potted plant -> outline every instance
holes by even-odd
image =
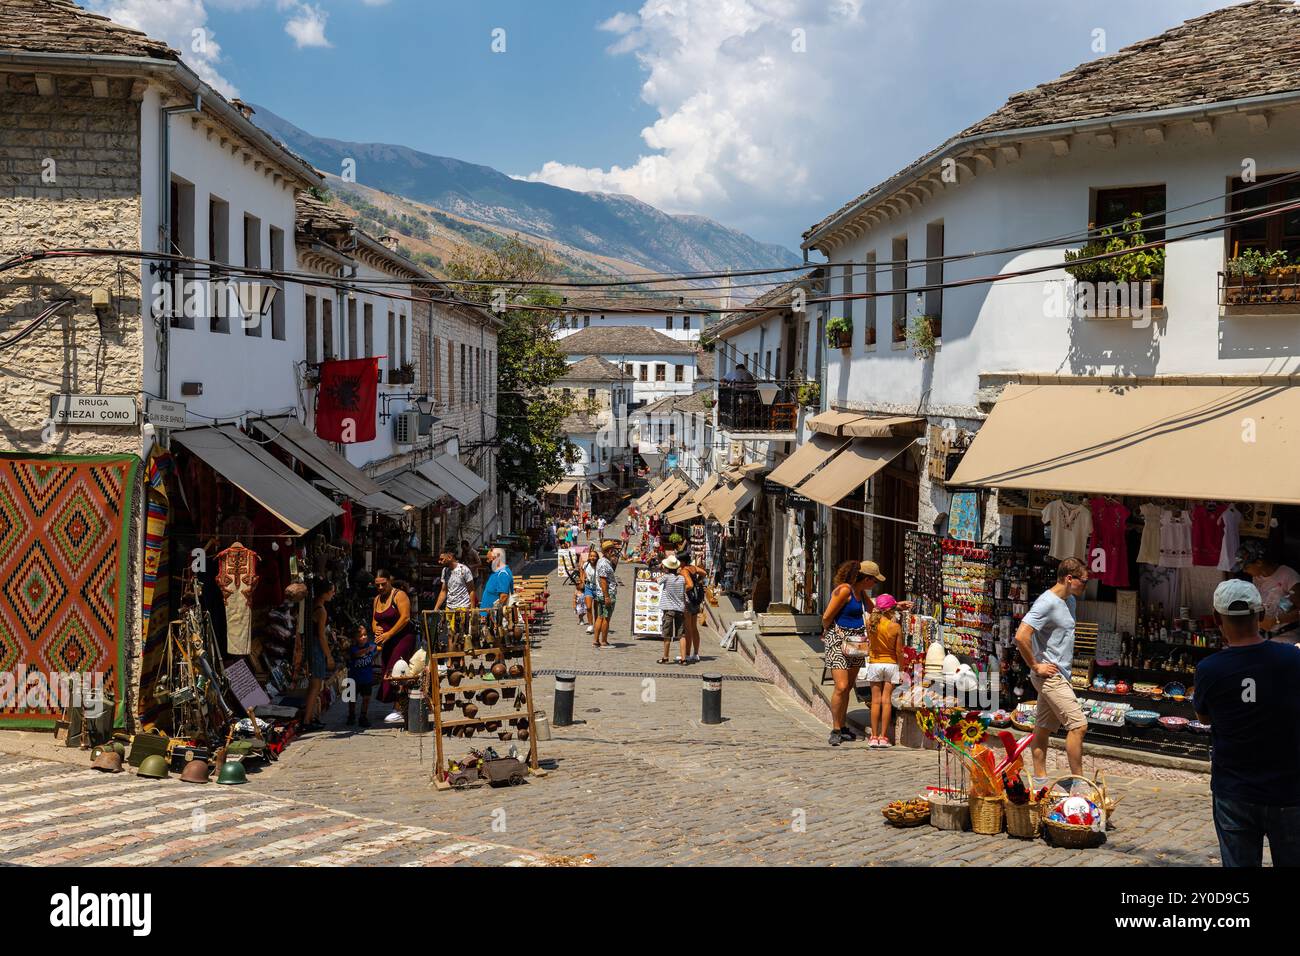
[[[303,376],[303,383],[305,388],[314,388],[318,386],[320,381],[320,369],[319,365],[311,364],[307,364],[304,369]]]
[[[852,348],[853,326],[851,318],[837,315],[829,320],[826,327],[826,335],[831,346],[847,350]]]
[[[1287,278],[1292,284],[1299,279],[1292,271],[1296,266],[1285,266],[1286,254],[1283,250],[1264,252],[1251,247],[1228,261],[1225,267],[1225,304],[1240,304],[1261,301],[1261,292],[1254,291],[1269,279]],[[1294,284],[1290,290],[1294,301]]]
[[[912,320],[907,333],[907,340],[919,359],[927,359],[933,356],[936,350],[937,342],[934,333],[934,317],[929,315],[919,315]]]
[[[1152,282],[1152,304],[1159,305],[1165,261],[1165,248],[1146,249],[1136,248],[1146,244],[1147,240],[1142,230],[1142,217],[1140,213],[1125,218],[1119,235],[1108,226],[1077,251],[1067,250],[1064,255],[1065,271],[1079,282],[1103,283],[1110,282],[1138,283]],[[1103,254],[1112,254],[1110,258],[1094,261],[1084,261],[1071,266],[1067,263],[1090,259]]]
[[[797,397],[798,403],[803,406],[812,408],[818,406],[820,402],[820,384],[814,381],[801,383],[798,388]]]

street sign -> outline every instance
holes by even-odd
[[[139,420],[139,412],[134,395],[53,394],[51,398],[51,419],[55,424],[66,425],[136,425]]]
[[[165,428],[180,429],[186,428],[187,424],[186,414],[187,408],[185,403],[167,401],[151,398],[147,402],[147,416],[149,421],[156,426]]]

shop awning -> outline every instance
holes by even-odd
[[[671,496],[675,494],[679,496],[686,488],[680,478],[673,477],[668,479],[656,489],[650,502],[650,507],[655,510],[662,511],[662,505]]]
[[[448,452],[434,459],[434,463],[454,477],[465,486],[477,497],[489,488],[488,482]]]
[[[591,483],[592,488],[598,492],[607,492],[613,489],[616,486],[602,479],[594,479]]]
[[[381,480],[381,486],[385,493],[415,508],[423,508],[435,503],[444,496],[441,489],[428,483],[412,472],[405,471],[392,477]]]
[[[405,511],[404,503],[381,490],[371,495],[364,496],[359,502],[371,511],[377,511],[397,516],[402,515]]]
[[[673,492],[659,502],[656,508],[659,512],[666,515],[668,511],[673,509],[688,496],[691,490],[690,486],[682,482]]]
[[[847,439],[830,437],[822,434],[814,434],[810,440],[801,445],[769,475],[770,480],[791,489],[795,488],[805,480],[848,443]]]
[[[433,460],[420,463],[415,466],[415,470],[421,478],[434,485],[444,493],[457,501],[460,505],[468,505],[477,499],[478,495],[442,466],[438,460]]]
[[[761,485],[757,482],[747,479],[716,489],[700,506],[704,512],[711,515],[721,524],[727,524],[734,515],[753,501],[761,489]]]
[[[170,438],[191,452],[300,535],[329,518],[341,514],[342,510],[272,455],[259,443],[244,435],[234,426],[227,425],[174,431]]]
[[[645,462],[646,465],[652,472],[657,470],[663,458],[663,454],[658,452],[639,451],[638,453]]]
[[[571,493],[576,486],[577,482],[572,480],[562,480],[549,485],[544,490],[545,494],[566,497]]]
[[[829,460],[816,474],[797,487],[797,493],[809,499],[828,506],[834,505],[885,467],[891,461],[915,442],[914,438],[856,439]]]
[[[1057,385],[1010,385],[1004,390],[948,484],[1151,497],[1300,504],[1300,430],[1300,387],[1291,386]]]
[[[898,437],[920,437],[924,432],[926,422],[924,418],[907,416],[873,417],[857,412],[831,411],[820,413],[809,420],[808,425],[815,432],[836,437],[882,438]]]
[[[677,506],[671,511],[666,513],[664,517],[669,522],[673,524],[683,523],[701,517],[702,513],[698,504],[691,502],[687,502]]]
[[[275,416],[256,420],[253,423],[271,443],[281,448],[318,475],[336,491],[359,502],[365,497],[381,492],[378,483],[348,461],[326,442],[311,432],[293,416]]]
[[[716,489],[720,483],[717,475],[711,473],[695,491],[691,493],[689,500],[693,503],[697,504],[701,503],[704,499]]]

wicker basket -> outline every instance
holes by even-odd
[[[931,825],[939,829],[961,831],[970,828],[970,803],[966,800],[953,800],[943,797],[931,800],[931,812],[930,821]]]
[[[1004,799],[1002,795],[990,796],[980,796],[972,794],[969,798],[969,809],[972,832],[988,835],[994,835],[1002,832],[1004,820]]]
[[[1041,833],[1041,819],[1037,802],[1031,802],[1024,804],[1017,804],[1007,801],[1005,805],[1006,829],[1008,834],[1013,837],[1028,839],[1036,839]]]
[[[928,823],[932,817],[929,807],[919,811],[901,812],[887,806],[882,809],[882,814],[891,825],[902,828],[919,826]]]
[[[1067,775],[1056,780],[1048,789],[1047,795],[1039,802],[1038,811],[1044,832],[1050,842],[1057,846],[1073,849],[1085,849],[1100,845],[1105,839],[1106,815],[1100,790],[1094,782],[1086,777]],[[1091,800],[1102,809],[1102,825],[1100,830],[1094,830],[1090,827],[1048,820],[1051,809],[1057,801],[1053,796],[1053,791],[1064,782],[1078,780],[1085,782],[1092,790]],[[1069,792],[1069,787],[1063,789]]]

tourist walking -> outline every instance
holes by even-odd
[[[874,606],[869,615],[866,629],[869,639],[866,679],[871,688],[871,729],[868,746],[874,748],[887,748],[893,745],[888,737],[892,719],[891,693],[899,680],[899,668],[903,652],[903,640],[901,626],[896,620],[897,602],[890,594],[882,594],[874,599]]]
[[[333,674],[335,666],[329,644],[328,631],[328,611],[326,605],[336,595],[333,583],[326,583],[323,589],[318,591],[313,602],[312,624],[307,641],[308,673],[309,680],[304,711],[304,730],[320,730],[325,726],[320,720],[320,704],[324,682]]]
[[[387,570],[376,571],[374,582],[377,592],[372,608],[372,630],[376,644],[380,649],[383,677],[378,698],[383,703],[395,703],[398,688],[390,680],[392,668],[397,660],[408,660],[416,645],[416,633],[411,621],[411,609],[408,595],[394,586],[393,577]],[[385,718],[385,723],[398,723],[404,720],[403,714],[395,707]]]
[[[685,606],[685,579],[681,572],[681,566],[676,556],[670,554],[661,561],[660,567],[665,573],[660,579],[659,605],[661,613],[661,633],[663,641],[663,654],[658,663],[662,665],[672,663],[670,657],[673,641],[680,641],[680,650],[674,663],[685,666],[688,652],[684,618]]]
[[[350,650],[348,664],[348,676],[352,683],[352,699],[348,701],[348,716],[346,722],[348,726],[356,725],[367,729],[370,725],[368,714],[370,701],[373,691],[374,665],[378,655],[378,648],[364,625],[357,625]],[[360,705],[360,713],[358,718],[357,709],[358,701]]]
[[[824,652],[824,665],[831,673],[834,685],[831,702],[832,729],[827,742],[832,746],[857,739],[857,735],[846,727],[848,702],[860,668],[865,661],[865,611],[871,607],[870,590],[878,580],[861,569],[868,564],[875,569],[872,562],[846,561],[837,568],[833,580],[833,589],[827,607],[822,616]]]
[[[616,574],[618,544],[612,541],[603,541],[602,546],[602,556],[598,561],[596,570],[598,591],[594,604],[595,618],[595,642],[604,647],[608,647],[608,635],[610,623],[616,602],[618,585]]]
[[[1254,583],[1233,579],[1219,583],[1213,595],[1213,607],[1217,625],[1227,646],[1203,659],[1196,668],[1193,701],[1197,718],[1211,727],[1211,783],[1213,816],[1223,867],[1261,867],[1264,840],[1268,841],[1273,867],[1300,867],[1300,655],[1293,644],[1265,639],[1260,624],[1269,607]]]
[[[473,573],[467,565],[457,559],[449,548],[444,550],[440,558],[443,569],[441,577],[441,590],[434,607],[435,612],[443,611],[452,612],[445,616],[448,650],[453,650],[453,636],[460,639],[462,650],[468,648],[469,634],[469,613],[477,601],[477,589]]]
[[[684,615],[686,650],[685,659],[688,664],[698,663],[700,659],[699,653],[700,643],[700,618],[706,596],[706,571],[698,565],[688,564],[682,568],[685,587],[685,610]]]
[[[586,560],[582,567],[582,582],[584,598],[586,609],[587,633],[594,634],[596,621],[595,607],[598,591],[597,570],[600,556],[595,548],[589,548],[586,555]],[[592,646],[599,646],[599,640],[595,639]]]
[[[1066,751],[1070,773],[1079,777],[1083,774],[1082,753],[1087,722],[1071,684],[1071,671],[1074,653],[1077,598],[1083,594],[1088,578],[1087,567],[1077,558],[1066,558],[1057,567],[1057,583],[1039,596],[1021,622],[1015,640],[1020,653],[1029,668],[1031,682],[1038,694],[1035,716],[1035,728],[1031,750],[1035,790],[1047,785],[1046,757],[1049,735],[1063,726],[1067,732]]]

